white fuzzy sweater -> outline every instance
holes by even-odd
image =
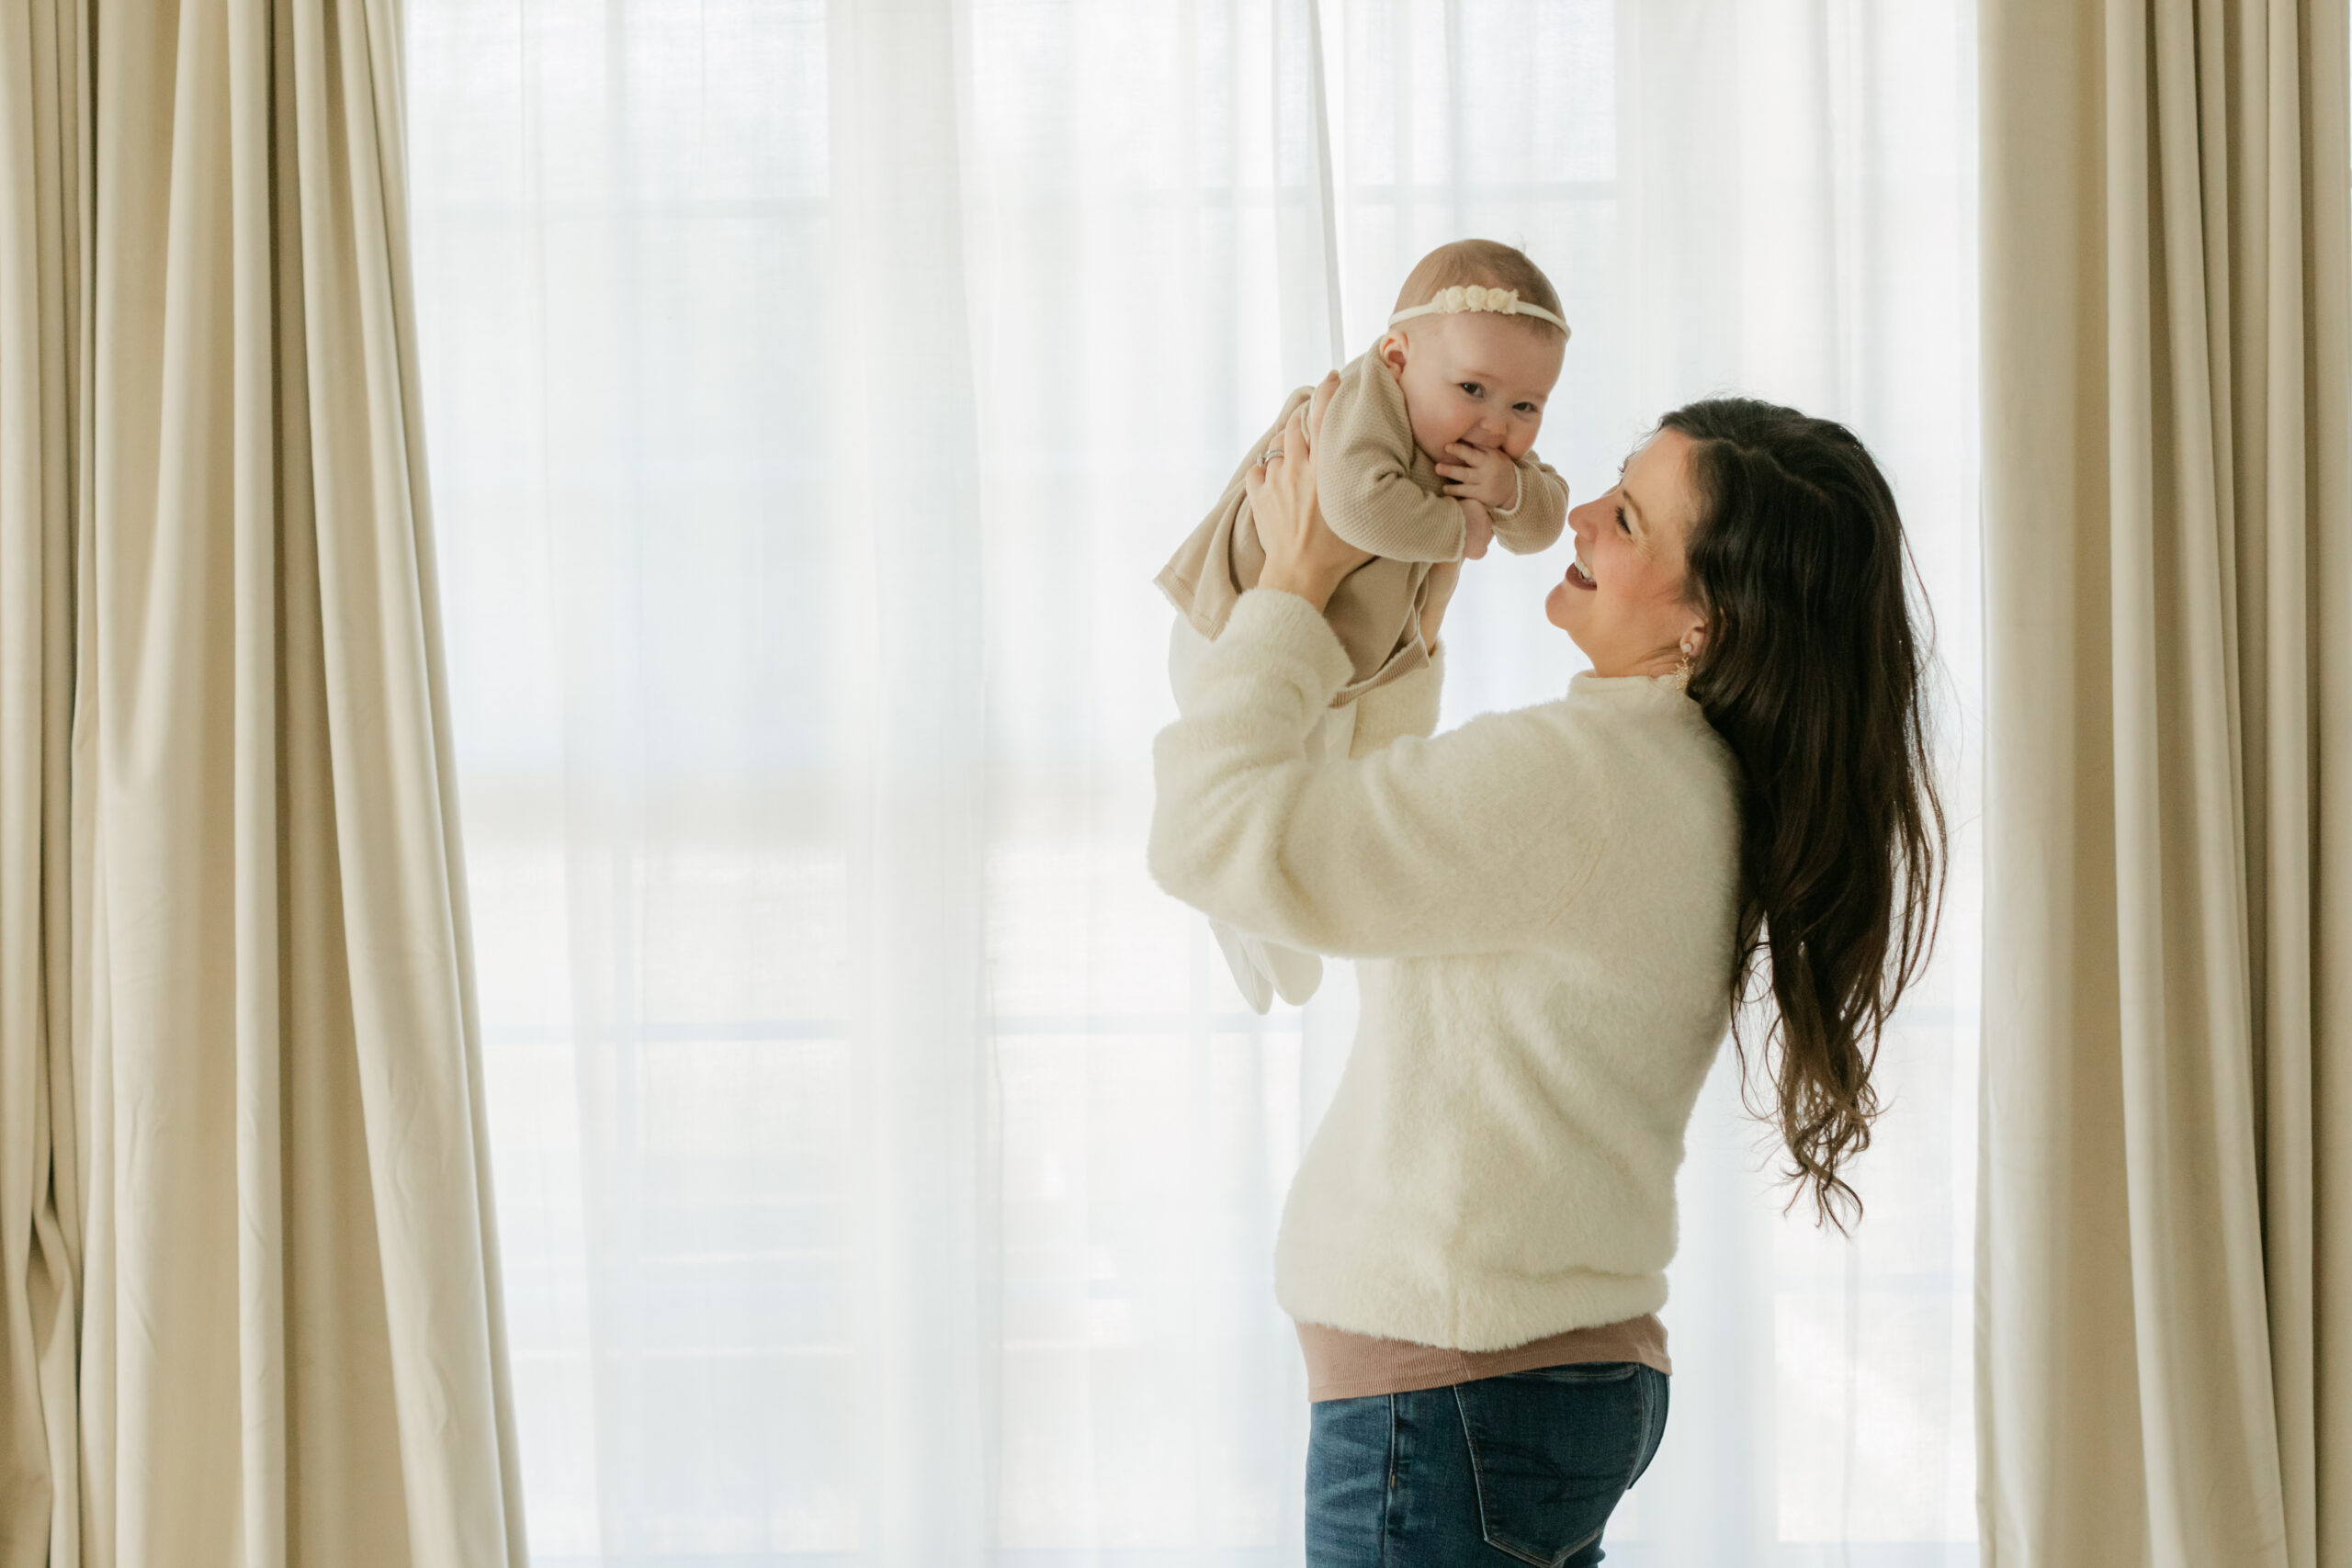
[[[1303,741],[1352,668],[1337,637],[1306,601],[1275,590],[1245,592],[1155,749],[1157,788],[1148,863],[1161,887],[1208,914],[1297,947],[1360,959],[1360,1029],[1329,1112],[1308,1145],[1285,1204],[1275,1248],[1275,1295],[1295,1319],[1467,1351],[1495,1349],[1657,1310],[1676,1238],[1674,1183],[1695,1098],[1728,1026],[1737,836],[1734,759],[1691,700],[1666,681],[1577,675],[1564,699],[1476,718],[1435,739],[1438,665],[1367,697],[1352,758],[1309,763]]]

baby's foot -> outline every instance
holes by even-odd
[[[1224,921],[1212,919],[1209,923],[1245,1002],[1260,1016],[1269,1012],[1272,993],[1272,980],[1266,965],[1257,961],[1250,951],[1257,946],[1256,941]]]

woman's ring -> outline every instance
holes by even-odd
[[[1261,456],[1261,466],[1281,457],[1283,454],[1282,448],[1278,446],[1267,448]]]

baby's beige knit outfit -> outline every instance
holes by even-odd
[[[1337,707],[1428,662],[1419,623],[1436,573],[1458,573],[1467,537],[1461,502],[1446,495],[1433,459],[1416,446],[1399,378],[1376,354],[1367,352],[1344,367],[1316,440],[1317,491],[1322,515],[1338,537],[1375,556],[1340,582],[1324,613],[1353,663],[1353,675],[1332,700]],[[1204,638],[1217,636],[1242,592],[1256,585],[1266,560],[1244,492],[1247,475],[1309,393],[1302,388],[1287,400],[1272,428],[1250,449],[1211,513],[1186,538],[1155,580],[1178,611]],[[1553,468],[1528,454],[1516,461],[1519,498],[1511,510],[1489,509],[1497,541],[1514,553],[1532,554],[1552,546],[1564,531],[1567,489]]]
[[[1342,579],[1323,613],[1352,663],[1351,678],[1338,690],[1306,741],[1310,757],[1356,755],[1352,706],[1359,697],[1430,665],[1420,621],[1430,592],[1449,591],[1467,546],[1462,502],[1446,495],[1433,458],[1417,447],[1399,378],[1370,351],[1344,367],[1315,441],[1317,502],[1334,534],[1374,557]],[[1246,496],[1246,478],[1311,391],[1300,388],[1286,400],[1272,426],[1250,447],[1214,508],[1154,579],[1180,614],[1170,637],[1170,681],[1183,702],[1193,670],[1246,590],[1256,587],[1266,561]],[[1320,958],[1239,931],[1212,918],[1210,924],[1246,1000],[1261,1014],[1275,993],[1294,1004],[1305,1001],[1320,983]],[[1530,453],[1515,460],[1518,495],[1509,510],[1488,509],[1496,539],[1516,554],[1535,553],[1556,542],[1565,525],[1568,496],[1565,480]]]

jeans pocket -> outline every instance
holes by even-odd
[[[1650,1448],[1652,1390],[1634,1363],[1593,1363],[1540,1370],[1534,1378],[1516,1373],[1463,1382],[1453,1388],[1472,1468],[1483,1538],[1487,1544],[1538,1568],[1555,1568],[1597,1539]]]
[[[1661,1445],[1668,1411],[1670,1378],[1651,1369],[1643,1368],[1642,1379],[1649,1387],[1654,1398],[1648,1415],[1646,1438],[1638,1461],[1628,1485],[1635,1484],[1646,1472]]]

